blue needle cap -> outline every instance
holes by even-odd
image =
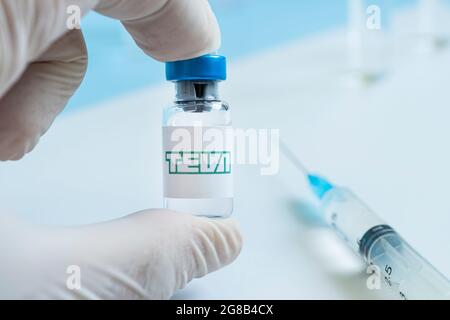
[[[332,189],[333,189],[333,185],[327,180],[317,175],[311,174],[310,174],[306,177],[308,177],[308,181],[311,188],[315,195],[320,199],[324,197],[326,193]]]

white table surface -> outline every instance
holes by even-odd
[[[223,86],[223,95],[233,106],[235,126],[245,128],[279,128],[284,139],[308,166],[351,188],[396,229],[420,252],[445,274],[450,277],[450,168],[450,107],[450,51],[429,55],[408,54],[397,60],[385,79],[368,88],[347,88],[342,85],[345,52],[342,35],[332,34],[314,37],[230,62],[230,78]],[[20,162],[0,164],[0,198],[3,205],[37,222],[55,224],[83,224],[116,218],[142,209],[161,206],[162,196],[160,163],[161,109],[171,101],[173,90],[171,84],[148,88],[60,118],[33,153]],[[239,259],[229,267],[194,282],[175,298],[200,298],[349,299],[385,297],[379,292],[369,291],[365,285],[367,276],[360,262],[339,239],[315,218],[315,206],[302,178],[285,159],[281,159],[280,173],[274,176],[261,176],[258,167],[244,166],[236,168],[235,217],[240,223],[245,237],[245,246]]]

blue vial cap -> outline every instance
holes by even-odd
[[[169,81],[202,80],[226,80],[226,60],[225,56],[209,54],[197,58],[166,63],[166,79]]]

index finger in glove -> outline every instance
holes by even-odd
[[[221,37],[219,27],[215,16],[207,0],[144,0],[138,1],[116,0],[102,0],[96,9],[100,13],[120,20],[139,46],[147,54],[160,61],[169,61],[193,58],[217,50],[220,46]]]
[[[143,0],[137,1],[111,0],[98,2],[98,0],[48,0],[36,1],[14,0],[3,0],[0,4],[0,14],[4,16],[0,21],[0,101],[0,160],[17,160],[33,149],[42,134],[46,132],[54,119],[64,107],[81,82],[86,68],[86,50],[81,35],[78,31],[67,32],[67,8],[71,5],[78,5],[82,14],[97,6],[98,11],[114,18],[120,19],[142,49],[148,54],[159,60],[165,61],[191,58],[217,49],[220,44],[220,34],[216,19],[207,1],[203,0]]]

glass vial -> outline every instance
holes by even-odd
[[[175,83],[175,98],[173,104],[164,110],[163,123],[163,160],[164,204],[165,208],[207,217],[227,217],[231,215],[233,208],[233,182],[232,157],[233,147],[231,114],[229,105],[220,98],[219,91],[219,82],[226,79],[226,62],[225,57],[217,55],[207,55],[193,59],[166,63],[166,78]]]

